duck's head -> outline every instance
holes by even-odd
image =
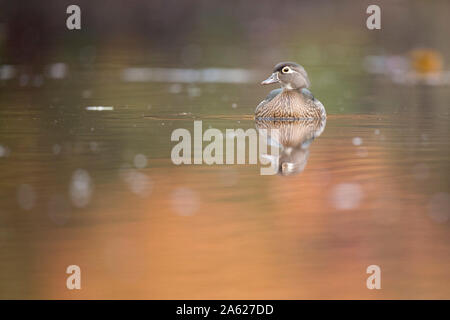
[[[284,89],[290,90],[303,88],[307,88],[311,85],[307,74],[305,70],[301,65],[291,62],[282,62],[277,64],[274,68],[272,75],[261,83],[261,84],[265,85],[279,82]]]

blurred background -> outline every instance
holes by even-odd
[[[336,1],[170,1],[0,1],[0,298],[67,299],[77,298],[198,299],[247,299],[450,298],[449,168],[450,28],[450,3],[444,0]],[[301,63],[309,74],[314,95],[323,103],[329,114],[324,132],[312,144],[304,171],[291,177],[259,175],[259,166],[243,165],[211,166],[174,166],[170,159],[172,131],[181,127],[192,131],[194,119],[203,121],[203,128],[256,128],[252,118],[255,107],[271,89],[258,84],[270,74],[274,64],[285,60]],[[373,264],[382,267],[382,290],[366,289],[366,267]],[[66,289],[67,265],[80,265],[82,273],[82,290]],[[372,3],[381,7],[381,30],[366,29],[367,8]],[[81,7],[81,30],[66,29],[67,9],[72,3]]]

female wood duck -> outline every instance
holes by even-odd
[[[281,88],[273,90],[269,94],[257,107],[255,111],[255,117],[258,119],[295,119],[318,118],[326,118],[326,112],[322,103],[314,97],[308,89],[310,82],[307,73],[303,67],[293,62],[281,62],[276,65],[271,76],[262,82],[263,85],[279,82],[281,84]]]

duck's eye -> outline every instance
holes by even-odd
[[[282,73],[289,73],[290,72],[290,68],[289,67],[285,67],[282,69]]]

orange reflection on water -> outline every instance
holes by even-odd
[[[49,230],[48,239],[60,239],[56,241],[39,241],[35,246],[40,255],[36,262],[38,296],[49,298],[103,298],[212,299],[216,298],[237,299],[360,298],[449,298],[447,267],[450,261],[445,239],[446,225],[433,223],[428,214],[429,195],[420,189],[412,176],[403,172],[385,145],[372,136],[372,131],[359,132],[366,148],[364,156],[355,156],[359,149],[351,144],[336,144],[337,139],[351,141],[352,132],[343,132],[350,137],[339,137],[343,129],[331,124],[324,135],[312,144],[307,167],[299,176],[259,176],[259,168],[246,166],[218,167],[170,166],[164,170],[148,168],[142,171],[153,179],[154,187],[150,196],[142,198],[128,191],[121,181],[97,187],[96,192],[105,195],[89,211],[87,223]],[[70,291],[65,288],[65,267],[76,263],[82,268],[82,291]],[[371,264],[380,265],[382,272],[382,290],[367,290],[366,285],[366,268]],[[349,203],[351,208],[341,209],[339,196],[356,196],[360,199]],[[187,190],[188,198],[180,197],[180,190]]]

